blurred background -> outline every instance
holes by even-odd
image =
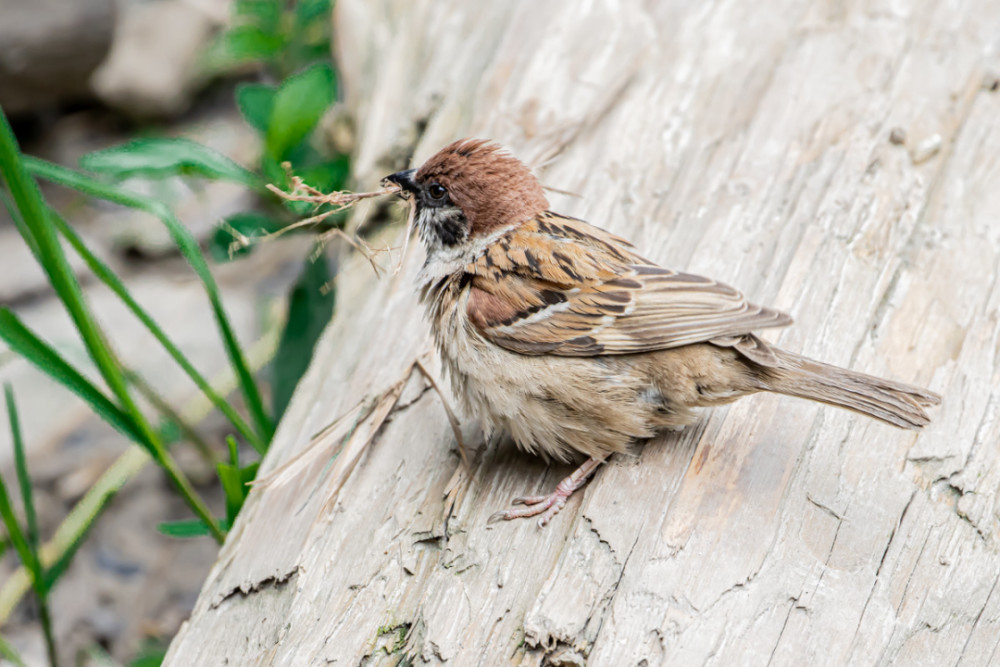
[[[0,428],[0,510],[5,528],[0,546],[0,663],[10,664],[154,665],[190,610],[279,420],[336,301],[334,251],[344,214],[330,215],[306,229],[275,235],[289,223],[330,210],[277,197],[266,184],[289,188],[291,173],[326,193],[350,185],[352,128],[338,107],[338,76],[331,59],[331,0],[0,0],[0,106],[3,112],[0,163],[4,207],[0,208],[0,375],[6,391]]]

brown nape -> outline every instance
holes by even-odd
[[[527,220],[548,209],[549,204],[537,179],[523,163],[503,150],[501,146],[488,140],[474,139],[463,139],[450,144],[425,162],[416,173],[416,180],[421,183],[436,181],[446,188],[452,201],[461,208],[470,222],[472,236],[488,234],[496,228]]]

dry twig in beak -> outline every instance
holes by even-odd
[[[329,210],[298,221],[274,232],[262,236],[254,240],[270,240],[293,230],[317,224],[336,213],[346,210],[362,200],[396,193],[400,190],[399,186],[392,184],[374,192],[354,193],[347,191],[338,191],[330,193],[324,193],[305,183],[301,177],[289,174],[292,189],[285,191],[272,184],[265,187],[284,200],[311,203],[317,208],[324,205],[332,206]],[[390,248],[380,249],[373,249],[361,238],[347,233],[342,230],[334,228],[326,231],[321,237],[321,242],[326,240],[331,236],[340,236],[367,258],[378,276],[379,268],[374,260],[374,255],[381,252],[388,252]],[[234,230],[230,230],[236,239],[234,243],[235,247],[247,247],[252,240]]]

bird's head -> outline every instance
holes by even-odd
[[[451,256],[461,255],[498,230],[530,219],[548,208],[548,202],[538,181],[525,165],[493,142],[476,139],[463,139],[449,145],[427,160],[420,168],[396,172],[382,181],[399,185],[403,197],[411,199],[415,210],[415,222],[429,258],[439,253],[446,253]]]

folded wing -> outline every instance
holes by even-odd
[[[770,349],[751,332],[766,328],[786,326],[793,320],[784,313],[749,303],[740,292],[724,284],[702,277],[661,268],[637,255],[629,242],[581,221],[548,213],[501,236],[479,259],[465,269],[472,276],[467,315],[480,332],[497,345],[522,354],[549,354],[572,356],[639,353],[708,341],[739,349],[756,361],[767,362],[771,357]]]

